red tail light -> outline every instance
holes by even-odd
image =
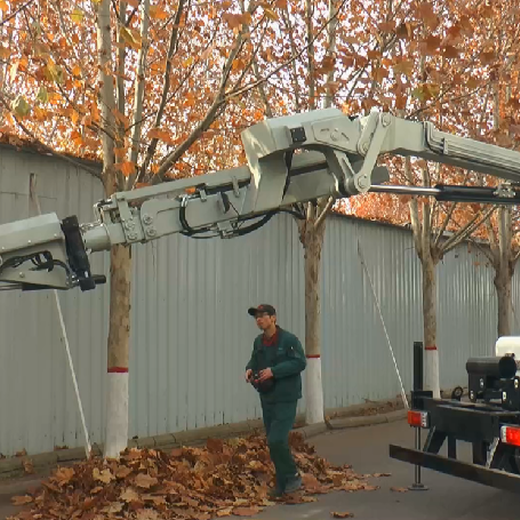
[[[419,411],[409,410],[408,413],[408,422],[410,426],[426,428],[428,427],[428,413],[423,411]]]
[[[501,426],[500,436],[502,442],[506,443],[511,445],[520,446],[520,427],[510,426]]]

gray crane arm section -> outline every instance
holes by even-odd
[[[91,274],[88,256],[97,251],[108,250],[116,244],[129,245],[143,243],[176,233],[196,238],[216,236],[230,238],[255,230],[277,212],[290,211],[298,204],[324,197],[335,199],[366,193],[388,180],[388,171],[376,163],[386,155],[414,156],[487,174],[511,181],[520,181],[520,153],[468,138],[439,131],[431,123],[405,120],[386,113],[373,113],[364,117],[350,117],[335,108],[264,120],[243,131],[241,136],[247,162],[242,166],[200,176],[187,178],[116,194],[95,204],[93,222],[80,224],[74,216],[61,220],[55,213],[0,225],[0,288],[43,289],[69,289],[79,285],[82,290],[91,290],[102,279]]]

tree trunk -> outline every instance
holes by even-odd
[[[494,280],[494,284],[496,289],[498,305],[498,321],[497,330],[498,338],[511,335],[512,300],[512,277],[506,269],[505,267],[499,271],[497,271]]]
[[[110,310],[107,369],[108,375],[106,432],[105,443],[105,458],[118,458],[122,450],[126,449],[128,438],[128,419],[129,401],[128,378],[130,324],[131,256],[131,249],[125,246],[117,245],[111,249],[110,257],[111,261],[110,274]]]
[[[128,377],[130,301],[131,259],[130,248],[123,246],[114,246],[110,253],[110,303],[109,334],[107,348],[107,384],[106,407],[106,426],[104,452],[105,458],[118,458],[121,451],[127,447],[128,437]],[[112,52],[110,4],[110,0],[102,0],[96,4],[97,15],[96,19],[99,81],[100,87],[99,105],[104,133],[100,133],[103,149],[103,179],[105,194],[107,198],[124,187],[122,172],[115,170],[115,151],[118,134],[115,119],[115,98],[113,77],[110,73]]]
[[[116,245],[110,249],[110,292],[109,329],[107,347],[107,384],[106,407],[106,425],[104,451],[105,458],[119,458],[120,454],[127,446],[129,436],[128,432],[129,400],[129,350],[130,328],[131,286],[132,267],[131,262],[131,246]],[[109,167],[106,171],[104,182],[106,196],[110,196],[120,188],[115,170]]]
[[[315,227],[314,219],[303,222],[300,226],[300,237],[304,250],[305,301],[305,348],[307,360],[307,367],[305,374],[306,423],[313,424],[324,422],[324,405],[321,363],[321,315],[320,302],[321,280],[321,256],[325,227],[325,221]]]
[[[425,367],[425,389],[433,391],[433,398],[440,398],[440,387],[439,358],[436,339],[437,325],[436,290],[436,263],[431,255],[427,253],[421,257],[423,278],[423,311],[424,339],[425,357],[424,361]]]
[[[511,208],[504,207],[500,207],[498,213],[498,248],[495,253],[495,275],[494,282],[497,294],[498,306],[498,320],[497,329],[498,337],[510,335],[511,331],[512,303],[512,278],[514,270],[514,254],[512,245],[513,235],[513,228]]]

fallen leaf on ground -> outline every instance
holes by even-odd
[[[354,516],[352,513],[348,512],[331,512],[331,516],[335,518],[350,518]]]
[[[34,465],[32,461],[30,460],[24,460],[23,463],[24,470],[26,474],[33,474],[34,472]]]
[[[67,467],[61,467],[56,470],[55,475],[55,479],[59,485],[65,485],[69,483],[72,479],[75,473],[73,468]]]
[[[392,475],[389,473],[376,473],[372,475],[372,476],[376,478],[385,477],[389,477]]]
[[[136,517],[135,515],[136,520],[162,520],[162,518],[159,514],[159,513],[153,510],[149,509],[141,509],[136,512]]]
[[[231,508],[222,509],[217,511],[216,514],[217,517],[224,517],[229,516],[232,514],[233,510],[232,506]]]
[[[33,502],[33,498],[30,496],[26,495],[24,496],[13,496],[11,500],[14,505],[18,506],[27,504]]]
[[[136,476],[135,480],[135,484],[139,487],[145,488],[148,489],[158,483],[158,481],[156,478],[146,474],[141,473]]]
[[[364,491],[373,491],[379,489],[379,487],[377,486],[371,485],[365,482],[355,479],[354,480],[345,484],[342,488],[344,490],[350,492],[363,490]]]
[[[228,440],[208,439],[205,446],[175,448],[169,452],[157,450],[131,448],[122,452],[119,459],[104,460],[101,456],[78,462],[72,468],[60,468],[42,483],[41,488],[18,499],[25,510],[13,517],[13,520],[31,520],[51,518],[87,518],[91,520],[103,520],[107,518],[125,518],[133,520],[165,520],[170,517],[179,520],[208,520],[235,516],[254,517],[264,509],[277,503],[299,504],[317,501],[316,494],[342,490],[350,492],[379,489],[367,483],[370,475],[356,474],[349,465],[336,466],[316,454],[315,448],[306,443],[304,437],[296,432],[291,432],[290,443],[304,485],[301,490],[276,501],[269,499],[267,492],[274,482],[274,470],[265,436],[258,433]]]
[[[122,466],[118,468],[116,472],[116,477],[120,479],[123,479],[127,477],[132,471],[132,469],[125,466]]]
[[[127,488],[122,492],[120,496],[121,500],[125,501],[126,502],[130,502],[139,500],[139,496],[137,492],[131,488]]]
[[[391,487],[390,490],[394,492],[398,492],[403,493],[408,491],[408,489],[407,488],[399,487]]]
[[[93,475],[94,479],[102,482],[106,484],[109,484],[115,478],[114,476],[109,469],[105,469],[101,471],[100,472],[99,468],[94,468],[93,471]]]
[[[122,511],[123,509],[123,504],[120,502],[115,502],[110,504],[109,504],[101,511],[111,514],[118,513]]]
[[[207,448],[210,452],[214,452],[219,453],[223,451],[224,447],[224,443],[221,439],[209,438],[207,440]]]

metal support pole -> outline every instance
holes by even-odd
[[[423,342],[414,342],[413,349],[413,382],[412,405],[412,409],[414,406],[414,400],[413,393],[423,390]],[[415,465],[414,472],[414,480],[413,485],[409,486],[409,490],[416,491],[423,491],[428,489],[421,481],[421,465]],[[415,427],[415,447],[418,451],[422,449],[421,432],[421,427]]]
[[[414,342],[413,347],[413,388],[414,392],[421,391],[423,390],[423,375],[424,371],[423,366],[423,342]]]

